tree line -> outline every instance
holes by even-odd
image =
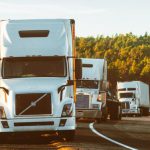
[[[141,36],[137,36],[131,33],[126,33],[128,34],[117,34],[114,36],[104,36],[102,35],[95,38],[93,37],[76,37],[76,44],[77,56],[83,58],[104,58],[107,60],[108,66],[108,79],[110,82],[110,86],[113,90],[116,86],[117,81],[126,81],[139,80],[149,84],[150,86],[150,35],[147,33]]]

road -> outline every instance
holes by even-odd
[[[99,124],[95,123],[91,124],[92,120],[81,120],[77,123],[77,127],[76,136],[73,142],[68,142],[64,140],[66,139],[60,139],[58,136],[54,135],[43,135],[39,135],[39,137],[32,136],[28,137],[22,137],[8,138],[5,142],[0,144],[0,150],[49,150],[53,149],[66,150],[93,150],[97,149],[104,150],[123,150],[130,149],[149,150],[150,148],[150,116],[148,117],[128,117],[124,118],[120,121],[112,121],[108,120],[107,122],[102,122]],[[90,128],[91,125],[93,125],[93,129],[101,135],[101,134],[105,136],[107,139],[107,137],[111,138],[112,141],[107,140],[94,133]],[[125,144],[122,146],[116,144],[112,142],[119,142],[119,144]],[[125,148],[124,145],[129,147]]]

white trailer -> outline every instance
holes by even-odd
[[[119,100],[122,104],[122,114],[127,115],[148,115],[149,113],[150,104],[149,95],[149,86],[146,84],[140,81],[130,81],[128,82],[118,82],[117,85],[117,95]]]
[[[80,61],[77,61],[78,67],[77,71],[74,56],[75,58],[75,31],[74,33],[75,23],[73,19],[38,19],[36,20],[8,20],[0,22],[0,72],[1,72],[0,77],[0,136],[8,135],[10,133],[44,132],[57,131],[68,139],[73,139],[76,127],[75,118],[75,97],[76,90],[74,82],[76,78],[80,78],[81,74],[80,69],[82,67]]]

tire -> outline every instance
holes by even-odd
[[[99,123],[103,120],[101,118],[97,118],[96,121],[96,123]]]
[[[149,108],[143,108],[143,116],[149,116]]]
[[[7,143],[8,139],[8,136],[4,133],[0,133],[0,144],[4,144]],[[10,136],[9,135],[9,137],[10,137]]]
[[[118,115],[118,120],[121,120],[122,118],[122,110],[120,104],[118,107],[118,111],[119,115],[118,113],[119,117]]]
[[[102,107],[102,118],[101,119],[102,121],[106,121],[108,117],[108,109],[106,105],[103,109]]]
[[[101,123],[102,119],[102,110],[98,110],[97,114],[95,119],[96,123]]]
[[[144,116],[143,115],[143,108],[140,108],[140,117]]]
[[[113,108],[114,108],[110,113],[110,120],[121,120],[122,115],[121,110],[121,109],[120,105],[116,104]]]
[[[80,118],[76,118],[76,122],[78,122]]]
[[[116,120],[115,117],[114,113],[111,113],[110,116],[110,120]]]
[[[60,137],[67,141],[73,141],[75,137],[75,130],[65,130],[67,131],[63,131],[59,132]]]

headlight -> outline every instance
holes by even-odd
[[[73,107],[72,109],[72,104],[65,104],[62,111],[62,115],[60,116],[65,117],[71,117],[72,115]]]

